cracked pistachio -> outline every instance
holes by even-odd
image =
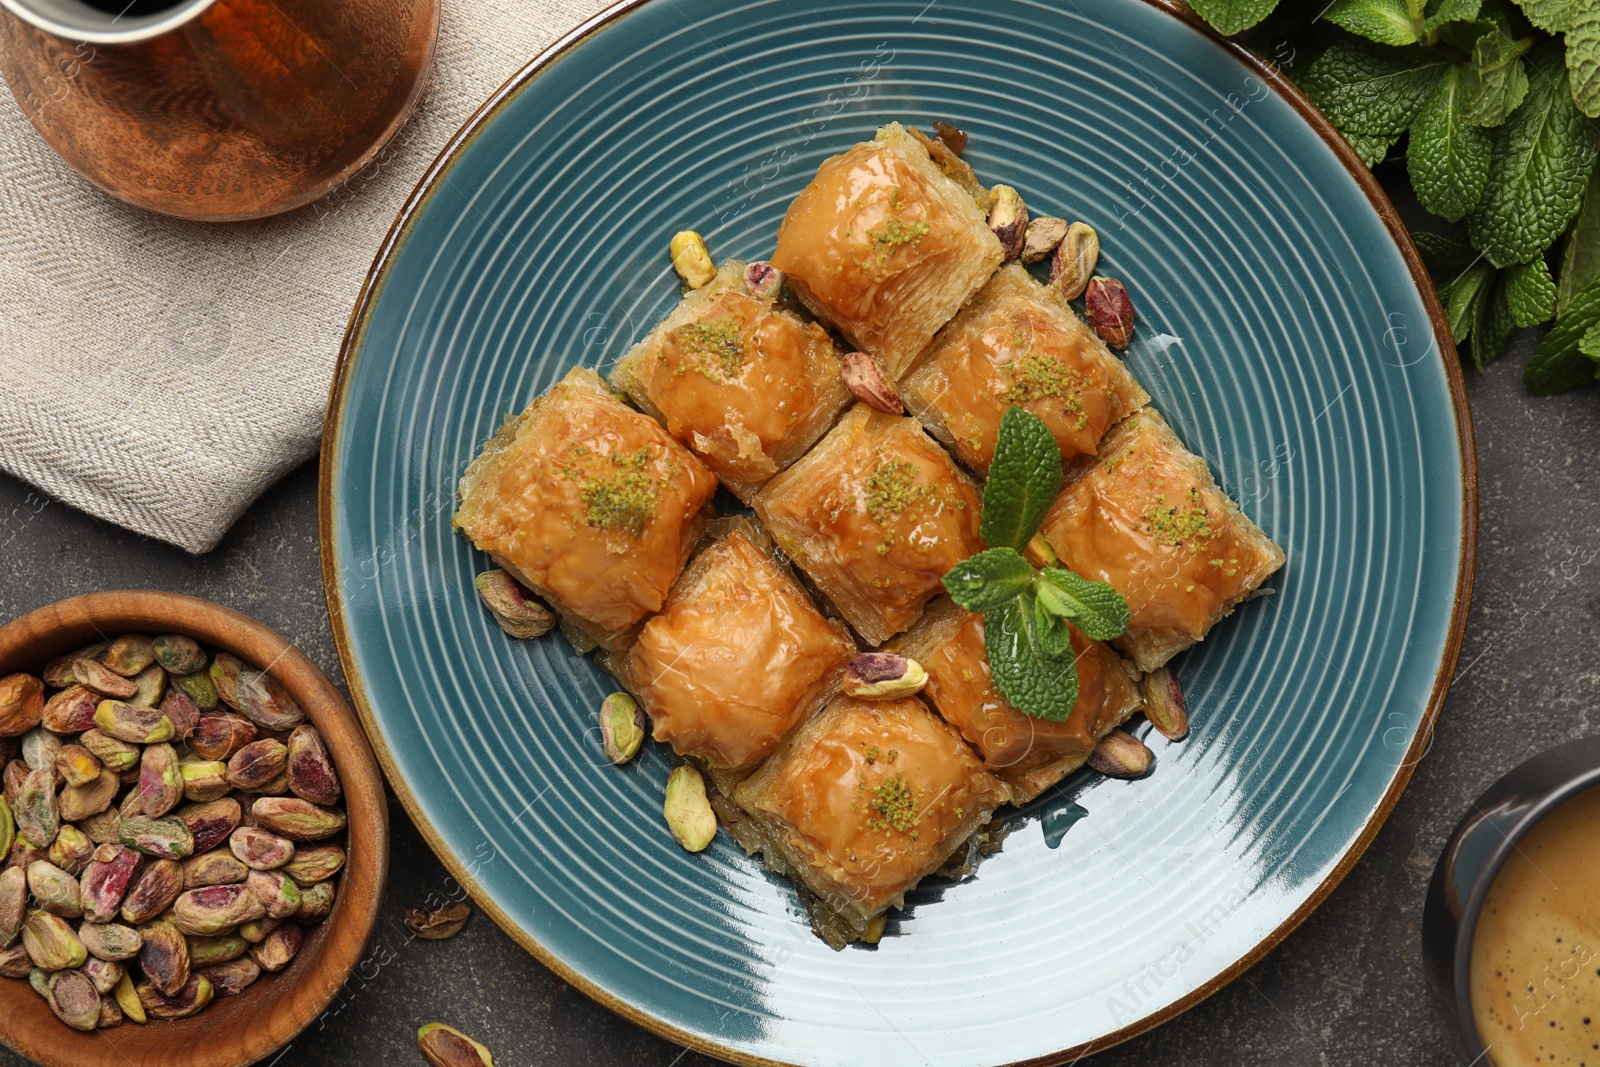
[[[87,785],[97,780],[103,766],[99,759],[86,748],[78,744],[63,746],[56,755],[55,762],[56,770],[68,787]]]
[[[228,884],[185,890],[172,905],[172,921],[183,933],[193,936],[217,936],[237,928],[240,924],[264,917],[266,913],[265,905],[246,884]]]
[[[342,869],[346,861],[346,852],[337,845],[303,845],[297,847],[293,859],[282,869],[303,887],[330,879]]]
[[[326,806],[337,804],[342,796],[342,786],[334,764],[320,733],[311,725],[303,724],[292,731],[288,740],[287,777],[288,790],[310,803]]]
[[[78,970],[63,970],[53,974],[48,978],[46,999],[53,1013],[65,1024],[79,1031],[94,1031],[101,1014],[101,998],[88,977]]]
[[[923,667],[915,660],[895,653],[877,652],[859,654],[848,662],[841,684],[841,690],[847,695],[861,699],[880,700],[900,699],[914,695],[925,687],[928,677]]]
[[[848,352],[841,357],[841,371],[844,382],[856,399],[873,410],[890,415],[904,415],[903,400],[897,388],[884,372],[874,357],[863,352]]]
[[[77,661],[73,668],[80,684],[105,698],[123,700],[131,698],[137,694],[139,686],[131,680],[111,670],[102,663],[86,659]]]
[[[335,885],[331,882],[323,881],[302,889],[300,895],[300,905],[293,918],[302,924],[319,923],[327,919],[331,913],[336,897]]]
[[[184,797],[184,783],[180,771],[177,752],[169,743],[158,743],[145,746],[141,756],[138,786],[141,796],[142,813],[149,816],[162,816],[171,811]]]
[[[39,725],[42,719],[44,706],[43,693],[43,683],[37,678],[24,674],[13,674],[0,679],[0,736],[9,737],[18,736]]]
[[[250,869],[236,857],[219,849],[183,861],[185,889],[216,885],[235,884],[245,882]]]
[[[530,591],[504,570],[494,569],[480,573],[475,579],[475,586],[481,601],[504,632],[516,639],[529,639],[541,636],[553,628],[556,618],[549,608],[535,598]]]
[[[264,828],[241,826],[232,832],[228,840],[230,849],[238,859],[253,871],[267,871],[283,867],[294,858],[296,849],[295,843]]]
[[[114,639],[99,661],[115,673],[127,677],[137,675],[155,662],[155,657],[152,639],[146,634],[125,634]]]
[[[129,926],[113,922],[102,923],[85,922],[78,928],[78,936],[92,956],[105,961],[120,962],[137,957],[142,947],[143,939],[137,930]]]
[[[0,945],[8,948],[17,942],[26,915],[28,891],[25,869],[18,867],[12,867],[0,872]]]
[[[251,808],[252,813],[261,826],[293,841],[313,841],[327,838],[343,830],[348,822],[344,812],[334,809],[321,807],[295,797],[261,797],[255,801]]]
[[[137,994],[145,1012],[150,1017],[167,1020],[187,1018],[199,1012],[209,1005],[215,993],[210,981],[203,976],[194,975],[178,991],[169,995],[156,988],[153,983],[143,983],[137,986]]]
[[[54,767],[56,757],[64,746],[64,742],[58,736],[42,727],[36,727],[22,736],[20,751],[23,760],[30,770],[36,771]]]
[[[432,1067],[494,1067],[493,1056],[486,1047],[457,1030],[444,1024],[435,1022],[423,1025],[417,1030],[419,1050]]]
[[[207,664],[207,656],[197,641],[190,637],[178,634],[164,634],[154,638],[152,642],[152,652],[156,663],[173,675],[187,675],[203,669]]]
[[[140,749],[135,745],[92,728],[79,736],[79,744],[86,748],[99,759],[108,770],[119,773],[131,769],[139,763]]]
[[[155,707],[162,703],[167,688],[167,674],[159,665],[152,664],[132,678],[138,689],[129,702],[138,706]]]
[[[126,971],[119,963],[100,958],[91,953],[90,958],[86,960],[80,971],[89,979],[99,994],[109,994]]]
[[[247,955],[242,955],[238,958],[206,967],[200,974],[209,981],[218,996],[226,997],[238,995],[259,978],[261,971],[260,965]]]
[[[1110,777],[1130,779],[1142,777],[1149,770],[1152,760],[1152,753],[1143,743],[1122,729],[1118,728],[1112,730],[1101,739],[1087,760],[1089,766],[1100,773]]]
[[[180,692],[185,696],[202,712],[215,710],[220,702],[220,696],[208,669],[202,669],[192,673],[174,676],[171,681],[176,691]]]
[[[43,849],[54,841],[60,827],[60,815],[55,785],[55,772],[52,766],[41,770],[29,772],[18,791],[13,813],[17,829],[35,849]]]
[[[130,976],[125,973],[113,990],[112,997],[121,1009],[127,1019],[141,1025],[147,1023],[147,1017]]]
[[[228,761],[227,779],[235,788],[245,791],[261,791],[286,771],[288,758],[288,748],[273,738],[264,738],[250,743],[239,749]]]
[[[1024,263],[1032,264],[1049,257],[1063,239],[1068,229],[1068,223],[1064,219],[1047,216],[1041,216],[1030,220],[1027,225],[1021,258]]]
[[[87,824],[90,820],[111,810],[117,792],[121,784],[118,774],[109,769],[103,769],[92,782],[79,786],[69,786],[61,791],[59,798],[59,814],[65,820],[79,824],[87,835],[92,831]],[[112,811],[112,818],[119,814]],[[91,837],[99,843],[98,837]]]
[[[138,958],[141,970],[149,983],[159,991],[170,996],[178,994],[190,979],[190,962],[187,943],[179,929],[170,921],[154,921],[141,926],[138,931],[143,943]]]
[[[604,753],[612,765],[626,764],[638,753],[646,736],[646,720],[642,708],[630,694],[616,691],[604,699],[599,712],[599,725]]]
[[[1121,349],[1130,342],[1135,323],[1135,313],[1131,299],[1121,281],[1096,276],[1089,281],[1085,294],[1087,318],[1103,341],[1112,348]]]
[[[194,854],[207,853],[228,839],[239,825],[242,817],[242,810],[238,802],[230,797],[224,797],[217,800],[187,805],[177,811],[176,815],[188,828],[194,841]]]
[[[171,720],[158,709],[131,704],[124,701],[107,699],[98,704],[95,716],[96,727],[100,732],[131,744],[147,745],[170,741],[176,733]]]
[[[689,765],[680,765],[671,772],[666,785],[663,810],[666,823],[673,836],[684,849],[690,852],[700,852],[710,845],[716,834],[717,822],[706,793],[704,781],[699,771]]]
[[[208,937],[186,937],[192,968],[210,966],[230,961],[246,955],[251,943],[245,940],[238,932],[232,934]]]
[[[17,943],[0,950],[0,976],[11,978],[26,978],[35,967],[23,944]]]
[[[82,917],[83,911],[78,880],[48,860],[36,860],[27,867],[27,880],[30,893],[44,911],[69,919]]]
[[[408,929],[418,937],[430,940],[448,939],[460,933],[472,915],[472,907],[465,902],[453,902],[430,908],[415,908],[406,910],[404,921]]]
[[[153,817],[152,816],[123,816],[120,822],[121,843],[146,855],[166,859],[182,859],[194,853],[194,842],[192,834],[182,820],[172,816]]]
[[[96,846],[81,829],[74,825],[62,825],[56,839],[46,851],[46,858],[53,864],[75,877],[82,874],[91,860]]]
[[[1145,675],[1141,687],[1144,700],[1144,712],[1147,719],[1158,732],[1171,741],[1180,741],[1186,737],[1189,730],[1189,718],[1185,696],[1176,674],[1169,668],[1163,667]]]
[[[1069,227],[1054,253],[1050,269],[1049,281],[1068,299],[1075,299],[1082,294],[1089,283],[1099,254],[1099,240],[1096,231],[1085,223],[1075,221]]]
[[[237,687],[241,713],[262,729],[273,731],[287,731],[305,720],[304,712],[281,685],[265,672],[247,668],[240,672]]]
[[[162,859],[146,865],[126,894],[120,912],[122,920],[137,927],[157,918],[171,906],[183,888],[182,868],[176,860]]]
[[[116,917],[128,889],[141,863],[140,855],[120,843],[98,845],[91,861],[80,880],[80,892],[86,921],[98,923],[109,923]]]
[[[186,740],[194,731],[198,724],[202,712],[190,697],[180,690],[172,689],[159,703],[159,709],[173,723],[174,733],[174,740]]]
[[[1023,199],[1015,188],[1004,184],[995,186],[990,190],[988,212],[988,226],[1000,242],[1005,260],[1010,260],[1019,256],[1023,250],[1028,223],[1028,213]]]
[[[100,699],[100,695],[81,685],[74,685],[54,694],[46,703],[42,711],[41,724],[47,729],[62,735],[76,734],[92,728],[94,724],[94,715]]]
[[[23,924],[21,936],[29,955],[38,967],[48,971],[56,971],[80,967],[87,958],[87,951],[70,924],[62,917],[43,910],[34,910],[29,913]]]
[[[226,760],[245,745],[255,740],[257,732],[256,727],[245,718],[231,713],[218,711],[203,714],[187,742],[192,752],[206,760]]]
[[[287,967],[302,946],[304,938],[303,928],[293,922],[285,922],[270,933],[261,942],[250,948],[250,956],[265,971],[276,973]]]
[[[81,684],[73,671],[74,664],[80,659],[98,661],[109,648],[110,642],[100,641],[48,662],[42,674],[44,683],[53,688],[63,688]]]
[[[687,230],[676,233],[670,240],[669,251],[674,268],[686,286],[691,289],[699,289],[710,283],[716,277],[716,269],[704,240],[698,232]]]
[[[784,283],[784,275],[768,261],[760,260],[747,263],[744,275],[744,281],[747,289],[758,298],[767,299],[775,299],[779,294]]]
[[[224,761],[189,758],[180,762],[180,775],[183,779],[185,799],[199,803],[212,802],[224,798],[232,789],[232,784],[226,779],[227,765]]]
[[[298,910],[301,898],[298,885],[288,876],[280,871],[252,871],[247,877],[246,885],[262,903],[266,909],[266,917],[272,919],[285,919],[291,916]]]

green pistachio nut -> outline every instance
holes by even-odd
[[[22,942],[36,965],[48,971],[55,971],[79,967],[87,958],[87,950],[68,922],[60,916],[41,910],[34,910],[27,915],[22,928]]]
[[[191,977],[175,994],[168,995],[156,988],[153,983],[140,984],[137,988],[139,999],[146,1014],[150,1017],[167,1020],[187,1018],[196,1014],[209,1005],[215,993],[209,980],[202,976],[196,975]]]
[[[27,882],[30,893],[41,908],[51,914],[71,919],[80,918],[83,913],[78,880],[68,873],[47,860],[40,859],[30,864],[27,869]]]
[[[250,869],[237,858],[228,852],[216,850],[184,860],[184,889],[195,888],[213,885],[236,884],[245,882]]]
[[[189,829],[194,841],[194,854],[207,853],[227,840],[242,821],[242,809],[239,802],[229,796],[214,800],[186,805],[174,813]]]
[[[1141,777],[1149,771],[1153,757],[1149,749],[1136,738],[1120,728],[1112,730],[1102,738],[1087,759],[1088,767],[1106,776],[1125,779],[1133,779]]]
[[[242,956],[237,959],[207,967],[201,972],[201,976],[209,981],[217,996],[226,997],[238,995],[258,979],[261,973],[261,967],[250,956]]]
[[[55,1015],[68,1026],[81,1031],[93,1031],[101,1015],[101,999],[90,979],[78,970],[63,970],[53,974],[48,978],[46,999]]]
[[[347,823],[347,817],[342,811],[318,806],[296,797],[269,797],[258,798],[251,807],[251,812],[260,825],[292,841],[314,841],[324,839],[342,831]]]
[[[172,721],[174,729],[174,740],[182,741],[187,739],[197,726],[202,713],[193,700],[180,690],[173,689],[159,702],[159,709]]]
[[[47,848],[54,840],[60,828],[60,815],[55,787],[55,772],[53,766],[28,773],[18,792],[13,813],[17,828],[33,847],[39,849]]]
[[[252,942],[248,941],[238,933],[211,937],[187,937],[187,941],[192,968],[206,967],[227,962],[245,956]]]
[[[97,993],[104,995],[110,993],[125,972],[125,968],[120,963],[102,959],[91,953],[80,970],[93,984]]]
[[[255,739],[257,731],[253,723],[241,716],[222,711],[204,713],[188,741],[188,746],[195,755],[207,760],[226,760],[241,748]]]
[[[4,800],[0,798],[0,855],[8,854],[15,838],[15,826],[10,805]]]
[[[139,762],[141,751],[137,745],[120,739],[96,729],[90,728],[79,737],[79,742],[101,761],[106,769],[119,773],[132,769]]]
[[[1186,737],[1189,729],[1189,716],[1185,697],[1177,676],[1170,668],[1163,667],[1146,675],[1141,683],[1141,692],[1144,699],[1144,714],[1156,730],[1169,740],[1180,741]]]
[[[533,597],[531,593],[504,570],[494,569],[479,574],[474,581],[481,600],[497,623],[509,636],[519,639],[536,638],[548,632],[557,621],[553,612]]]
[[[86,922],[107,923],[114,919],[141,863],[140,854],[119,843],[105,843],[98,846],[91,861],[80,880],[80,891]]]
[[[42,682],[33,676],[22,674],[13,674],[0,679],[0,737],[12,737],[19,736],[39,725],[42,720],[44,704]]]
[[[121,783],[118,773],[107,768],[101,770],[94,780],[84,785],[65,787],[59,796],[58,811],[62,819],[79,825],[86,834],[92,834],[90,820],[110,811],[112,818],[117,817],[119,813],[112,811],[112,806]]]
[[[111,807],[108,799],[106,809],[73,821],[95,845],[120,843],[119,823],[120,814]],[[64,791],[62,808],[66,808]],[[103,776],[110,772],[101,772]]]
[[[288,748],[273,738],[264,738],[245,745],[230,758],[227,765],[227,779],[234,787],[244,791],[256,792],[264,789],[286,772],[288,760]]]
[[[283,867],[294,859],[296,848],[294,842],[260,827],[239,826],[229,837],[229,848],[238,859],[254,871],[268,871]]]
[[[717,822],[706,793],[704,781],[699,771],[689,765],[679,765],[670,773],[666,787],[663,810],[666,823],[673,836],[684,849],[691,852],[700,852],[710,845],[716,834]]]
[[[241,673],[248,668],[238,657],[229,653],[219,652],[212,660],[208,672],[210,680],[214,686],[221,701],[235,710],[239,710],[238,684]]]
[[[124,1015],[117,1000],[111,995],[102,995],[100,1014],[96,1023],[96,1029],[109,1029],[121,1025],[124,1020]]]
[[[78,935],[91,957],[110,962],[121,962],[137,957],[142,947],[142,937],[136,929],[119,923],[101,923],[85,922],[78,928]]]
[[[263,941],[284,922],[284,918],[275,918],[267,917],[242,924],[239,928],[238,935],[248,943],[254,945]]]
[[[145,745],[140,762],[139,786],[143,814],[150,816],[162,816],[171,811],[184,797],[184,785],[176,751],[169,743]]]
[[[18,943],[0,950],[0,976],[11,978],[26,978],[34,968],[34,964],[24,945]]]
[[[237,689],[240,712],[262,729],[273,731],[289,731],[304,721],[304,712],[281,685],[265,672],[247,668],[240,672]]]
[[[297,847],[293,859],[282,869],[303,887],[330,879],[342,869],[346,861],[346,855],[343,849],[336,845],[303,845]]]
[[[124,816],[119,824],[122,843],[146,855],[167,859],[183,859],[194,853],[194,838],[182,820],[174,816],[151,817],[147,816]]]
[[[95,781],[103,768],[102,762],[86,748],[78,744],[64,745],[55,757],[55,768],[68,787],[87,785]]]
[[[82,874],[92,859],[96,846],[79,827],[71,824],[66,824],[61,827],[56,839],[46,852],[46,858],[53,864],[75,877]]]
[[[138,958],[140,967],[147,981],[157,990],[169,996],[178,995],[190,978],[190,962],[187,943],[183,935],[172,922],[156,921],[141,926],[138,932],[143,942]]]
[[[28,731],[21,738],[21,755],[30,770],[36,771],[54,767],[56,756],[64,746],[64,742],[56,735],[41,726]]]
[[[31,988],[41,997],[48,998],[48,980],[51,972],[43,968],[36,968],[30,971],[27,977]]]
[[[137,687],[135,695],[128,699],[130,703],[140,706],[157,707],[162,703],[167,689],[168,679],[166,672],[158,665],[152,664],[137,674],[132,679]]]
[[[152,642],[152,650],[155,661],[165,670],[175,675],[191,674],[207,667],[207,657],[199,643],[189,636],[177,634],[163,634],[155,637]]]
[[[173,686],[185,695],[202,713],[216,709],[220,702],[220,696],[209,671],[204,669],[188,674],[176,675],[171,679]]]
[[[336,892],[334,884],[328,880],[302,888],[300,894],[300,906],[293,918],[303,924],[313,924],[325,921],[331,913],[334,904]]]
[[[108,669],[126,677],[132,677],[155,663],[153,640],[146,634],[124,634],[114,639],[100,660]]]
[[[58,734],[65,735],[77,734],[93,727],[95,711],[100,700],[100,695],[81,685],[73,685],[53,695],[46,703],[42,712],[41,726]]]
[[[18,867],[12,867],[0,872],[0,945],[9,948],[18,941],[27,910],[28,889],[25,869]]]
[[[337,804],[342,796],[342,786],[334,764],[319,732],[308,723],[294,728],[288,740],[287,788],[297,796],[311,803],[326,806]]]
[[[646,735],[646,722],[643,710],[632,696],[624,692],[615,692],[604,699],[599,712],[599,724],[604,753],[612,764],[621,765],[627,763],[639,752]]]
[[[120,913],[124,922],[138,926],[154,920],[171,906],[183,888],[182,866],[175,860],[161,859],[146,865],[125,896]]]
[[[184,781],[184,792],[187,799],[201,803],[215,801],[226,796],[233,789],[226,777],[227,764],[223,761],[192,758],[180,763],[180,773]]]
[[[266,938],[250,949],[250,957],[264,970],[273,974],[286,968],[302,945],[304,936],[303,929],[295,922],[285,922],[272,931]]]
[[[147,1023],[147,1015],[130,976],[126,972],[113,990],[112,996],[127,1019],[141,1025]]]
[[[124,700],[132,699],[138,692],[138,686],[131,679],[111,670],[103,664],[95,661],[85,659],[75,662],[73,669],[79,684],[106,698]]]
[[[73,672],[73,665],[80,659],[98,661],[109,648],[110,642],[102,641],[82,648],[51,661],[46,666],[43,672],[44,683],[53,688],[66,688],[80,683]]]
[[[186,890],[179,895],[172,908],[172,921],[183,933],[193,936],[218,936],[234,929],[242,924],[266,916],[266,906],[247,884],[228,884]]]
[[[120,700],[104,700],[98,705],[95,716],[96,728],[103,733],[131,744],[148,745],[169,741],[174,737],[175,731],[171,720],[157,708],[134,705]]]
[[[849,661],[840,684],[841,691],[852,697],[871,700],[898,700],[914,695],[926,686],[928,679],[925,669],[915,660],[895,653],[876,652],[857,655]]]
[[[272,919],[285,919],[295,914],[299,907],[301,898],[298,885],[287,875],[279,871],[253,871],[248,875],[246,884],[266,908],[266,917]]]

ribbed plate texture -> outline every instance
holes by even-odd
[[[1448,381],[1423,302],[1392,239],[1358,186],[1313,129],[1227,52],[1172,16],[1136,0],[1036,4],[1012,0],[726,4],[717,0],[655,0],[608,23],[528,82],[460,150],[411,221],[359,333],[330,464],[332,551],[351,667],[403,789],[452,863],[520,931],[602,996],[732,1053],[804,1064],[993,1065],[1050,1055],[1134,1025],[1221,976],[1290,917],[1330,874],[1378,809],[1417,732],[1447,644],[1461,545],[1463,478]],[[1290,557],[1273,598],[1247,604],[1178,662],[1196,728],[1177,746],[1150,736],[1157,763],[1148,779],[1127,784],[1081,773],[1008,820],[1011,836],[971,879],[925,883],[877,947],[833,952],[810,934],[793,892],[721,836],[706,854],[685,855],[666,833],[659,810],[669,760],[655,747],[621,771],[602,759],[594,712],[613,682],[560,638],[508,640],[476,602],[471,578],[488,564],[450,529],[455,482],[486,437],[576,363],[609,369],[679,298],[666,250],[674,230],[698,228],[719,258],[768,256],[785,207],[821,163],[891,119],[927,126],[946,118],[971,135],[967,156],[983,181],[1015,184],[1034,211],[1088,221],[1102,235],[1101,273],[1124,279],[1140,317],[1126,360],[1187,444]]]

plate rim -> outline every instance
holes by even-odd
[[[493,922],[543,966],[605,1008],[652,1033],[696,1051],[749,1067],[794,1067],[789,1061],[770,1059],[720,1044],[647,1013],[590,981],[514,921],[478,883],[427,818],[396,763],[377,722],[352,653],[333,552],[333,491],[337,476],[333,461],[356,354],[395,256],[408,238],[412,223],[447,178],[447,171],[507,102],[519,94],[565,54],[624,15],[659,0],[619,0],[552,42],[496,89],[443,146],[402,206],[374,257],[342,339],[326,411],[319,458],[318,528],[322,578],[333,640],[352,700],[384,774],[410,819],[435,855]],[[1479,499],[1475,436],[1459,357],[1435,288],[1406,227],[1386,193],[1346,139],[1295,84],[1246,46],[1218,34],[1189,8],[1173,0],[1139,0],[1207,36],[1281,98],[1318,134],[1360,189],[1397,246],[1425,308],[1448,385],[1462,471],[1462,526],[1456,588],[1440,663],[1418,728],[1380,802],[1329,872],[1299,907],[1227,968],[1177,1000],[1102,1037],[1055,1052],[994,1067],[1053,1067],[1112,1047],[1166,1023],[1226,987],[1263,959],[1320,907],[1360,860],[1393,810],[1427,751],[1459,657],[1475,580]]]

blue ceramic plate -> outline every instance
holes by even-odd
[[[729,3],[724,0],[653,0],[616,8],[540,58],[491,100],[425,178],[380,256],[348,336],[323,452],[323,545],[327,586],[346,673],[391,782],[435,849],[496,921],[573,985],[663,1034],[733,1060],[808,1064],[979,1065],[1062,1059],[1115,1042],[1191,1005],[1238,974],[1306,916],[1361,854],[1420,757],[1457,651],[1470,582],[1475,481],[1459,373],[1434,299],[1389,205],[1347,148],[1272,71],[1145,0],[907,0]],[[664,831],[659,808],[669,761],[656,749],[621,771],[603,761],[594,711],[613,683],[560,639],[509,641],[476,602],[471,578],[486,562],[450,529],[454,484],[494,428],[576,364],[607,368],[679,298],[666,244],[680,227],[702,230],[717,257],[769,255],[784,208],[822,161],[894,119],[925,126],[945,118],[971,134],[967,156],[983,181],[1015,184],[1035,211],[1089,221],[1103,236],[1102,272],[1125,280],[1141,318],[1126,360],[1181,435],[1290,558],[1273,598],[1249,603],[1179,662],[1196,728],[1182,745],[1151,739],[1157,767],[1133,784],[1079,774],[1008,819],[1011,836],[972,878],[920,886],[878,947],[833,952],[810,934],[793,891],[721,837],[707,854],[686,855]]]

